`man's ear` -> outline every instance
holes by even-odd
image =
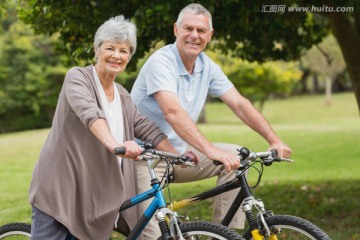
[[[212,29],[208,40],[208,44],[211,40],[214,32],[214,29]]]
[[[177,33],[178,29],[176,23],[174,23],[174,28],[173,26],[174,30],[174,34],[176,38],[177,37]]]

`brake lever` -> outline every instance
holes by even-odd
[[[280,161],[289,162],[290,163],[294,163],[294,160],[287,158],[280,158]]]
[[[276,161],[274,158],[270,157],[266,158],[262,158],[262,160],[265,166],[271,166],[274,161]]]
[[[202,170],[203,168],[198,166],[198,165],[195,164],[189,156],[182,155],[179,159],[173,160],[175,161],[180,165],[186,165],[186,166],[198,168]]]

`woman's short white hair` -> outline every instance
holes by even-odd
[[[185,12],[189,12],[196,15],[198,14],[202,14],[207,16],[209,19],[209,28],[211,32],[213,29],[212,20],[212,16],[211,14],[206,8],[199,4],[195,3],[191,3],[182,9],[178,16],[176,23],[177,26],[180,26],[183,20],[183,16]]]
[[[130,57],[134,55],[137,45],[137,41],[136,32],[137,30],[135,24],[130,20],[125,19],[123,15],[119,15],[111,18],[105,22],[98,28],[94,37],[94,42],[93,44],[96,52],[100,48],[103,43],[107,41],[116,42],[127,42],[130,46]]]

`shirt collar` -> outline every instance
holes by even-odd
[[[182,75],[190,75],[186,69],[180,57],[180,55],[176,46],[176,43],[175,43],[171,45],[170,48],[174,54],[175,54],[177,63],[179,68],[179,74]],[[195,61],[195,65],[193,73],[198,73],[203,71],[204,67],[203,56],[205,54],[201,53],[200,54]]]

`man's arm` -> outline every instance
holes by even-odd
[[[197,127],[186,111],[182,108],[177,95],[174,93],[167,91],[159,91],[154,94],[156,100],[161,109],[165,119],[179,136],[186,142],[198,150],[206,155],[209,159],[213,160],[217,160],[223,163],[226,170],[237,169],[239,166],[239,161],[237,157],[230,153],[219,149],[212,145],[205,137]]]
[[[232,88],[220,97],[223,102],[227,104],[238,117],[246,124],[251,128],[257,132],[263,137],[267,140],[270,145],[270,149],[276,149],[280,157],[290,157],[291,153],[291,149],[278,137],[262,114],[258,111],[255,108],[248,99],[242,96],[235,88]]]

